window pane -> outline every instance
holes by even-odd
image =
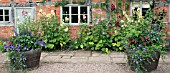
[[[145,16],[146,13],[149,8],[142,8],[142,16]]]
[[[61,20],[65,22],[63,23],[69,23],[69,15],[63,15],[63,20]]]
[[[63,7],[63,14],[69,14],[69,7]]]
[[[72,11],[71,9],[72,13],[73,14],[78,14],[78,7],[72,7]]]
[[[0,21],[3,21],[3,16],[0,16]]]
[[[9,16],[5,16],[5,21],[9,21]]]
[[[9,15],[9,10],[5,10],[5,15]]]
[[[83,14],[87,14],[87,7],[82,7],[80,8],[81,12],[79,13]]]
[[[3,11],[4,10],[0,9],[0,15],[3,15]]]
[[[72,15],[71,19],[72,21],[72,23],[78,23],[78,15]]]
[[[87,23],[87,15],[81,15],[80,18],[80,22],[83,23]]]

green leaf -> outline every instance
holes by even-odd
[[[118,47],[122,44],[120,42],[117,42],[116,46]]]
[[[89,42],[90,45],[94,45],[94,42]]]
[[[81,46],[79,47],[83,49],[83,45],[79,45]]]
[[[50,48],[50,49],[54,48],[54,44],[47,44],[46,47]]]

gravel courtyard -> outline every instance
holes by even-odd
[[[85,64],[70,64],[66,63],[68,64],[58,63],[51,64],[47,63],[41,63],[39,68],[34,70],[28,71],[28,73],[136,73],[132,71],[131,71],[126,64],[105,64],[101,63]],[[159,65],[157,69],[158,70],[156,70],[150,73],[169,73],[170,71],[170,65],[168,64],[159,64]]]

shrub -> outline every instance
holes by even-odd
[[[68,44],[70,40],[70,37],[68,31],[69,28],[67,24],[66,26],[63,22],[61,24],[56,21],[57,20],[58,20],[57,16],[53,15],[55,16],[49,17],[51,18],[43,17],[39,20],[38,19],[38,24],[40,24],[41,28],[42,31],[40,32],[44,34],[43,35],[42,34],[41,39],[43,39],[46,45],[44,49],[45,50],[54,50],[58,49],[58,50],[62,49],[66,49],[68,47],[67,43]]]

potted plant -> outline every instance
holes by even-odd
[[[10,39],[11,40],[6,43],[8,44],[4,44],[4,48],[5,48],[8,54],[7,55],[9,62],[10,67],[10,71],[12,71],[12,72],[16,70],[25,70],[27,68],[31,68],[39,66],[40,58],[41,54],[41,50],[42,46],[44,46],[45,45],[43,40],[39,39],[39,32],[40,34],[39,30],[39,26],[35,25],[36,23],[35,21],[30,19],[29,13],[23,10],[23,12],[22,13],[25,19],[24,19],[25,21],[23,23],[17,24],[19,28],[19,33],[14,33],[17,35],[15,36],[14,36]]]
[[[126,34],[126,39],[125,41],[127,46],[126,47],[126,51],[128,60],[128,64],[130,65],[131,70],[138,72],[143,72],[148,71],[148,72],[156,69],[158,65],[160,56],[161,55],[163,56],[165,53],[165,41],[163,38],[165,35],[165,30],[164,32],[165,25],[164,27],[163,21],[161,17],[163,17],[159,15],[163,13],[162,12],[156,13],[154,13],[152,9],[150,9],[148,10],[146,15],[144,16],[143,17],[141,13],[140,15],[140,9],[138,8],[136,12],[133,12],[137,15],[136,18],[128,16],[124,10],[123,13],[126,18],[125,22],[123,23],[127,25],[125,29],[123,34]]]
[[[136,15],[135,19],[133,16],[131,17],[127,15],[125,11],[123,11],[123,15],[125,16],[125,20],[121,23],[124,25],[126,25],[126,27],[122,27],[121,29],[122,29],[121,31],[116,29],[116,31],[121,32],[121,33],[126,39],[127,40],[123,40],[125,45],[126,45],[126,51],[128,60],[128,64],[130,65],[131,70],[138,72],[143,72],[148,71],[148,72],[156,69],[158,65],[159,61],[160,55],[164,56],[165,52],[166,54],[165,43],[166,43],[164,38],[162,37],[165,37],[165,32],[164,30],[165,26],[163,23],[163,19],[162,17],[164,16],[164,12],[165,11],[159,10],[163,12],[154,13],[152,9],[149,9],[146,14],[144,17],[140,12],[140,8],[138,8],[137,11],[133,11],[134,15],[135,13]]]

